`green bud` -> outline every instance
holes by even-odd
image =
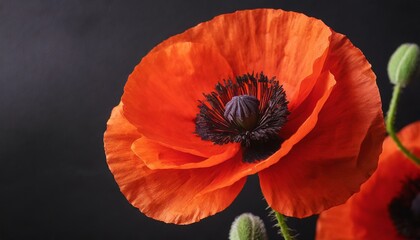
[[[234,220],[231,227],[229,235],[229,240],[266,240],[268,239],[263,221],[257,216],[255,216],[250,213],[243,213]]]
[[[398,47],[396,51],[392,55],[388,63],[388,74],[390,79],[393,84],[398,85],[404,87],[415,77],[419,70],[420,56],[420,50],[418,45],[413,43],[405,43]]]

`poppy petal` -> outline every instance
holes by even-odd
[[[383,151],[380,157],[378,168],[369,180],[361,186],[360,192],[352,196],[345,204],[335,207],[323,212],[318,219],[317,228],[317,239],[327,240],[332,239],[382,239],[386,240],[405,239],[398,236],[395,228],[389,216],[388,207],[392,199],[399,195],[403,185],[408,179],[415,179],[420,177],[420,169],[402,154],[392,139],[388,137],[384,142],[383,147]],[[418,155],[420,155],[420,121],[407,126],[398,133],[400,139],[408,149]],[[344,231],[337,231],[337,229],[347,229]]]
[[[376,159],[379,154],[379,150],[375,147],[381,140],[375,135],[375,131],[378,131],[377,125],[381,123],[383,119],[378,117],[377,121],[371,127],[360,149],[360,153],[355,150],[355,156],[334,156],[334,147],[327,147],[332,145],[336,139],[328,140],[322,137],[322,133],[315,128],[308,136],[293,148],[291,152],[276,164],[265,170],[259,173],[260,183],[263,194],[269,206],[281,213],[286,215],[300,218],[309,216],[320,212],[331,207],[342,203],[358,190],[361,183],[368,178],[371,171],[366,170],[364,165],[372,159]],[[326,156],[321,160],[316,151],[311,151],[316,148],[332,156]],[[317,134],[320,140],[311,138]]]
[[[159,44],[152,52],[159,50],[174,43],[188,41],[205,44],[217,48],[231,66],[235,75],[242,75],[248,73],[264,71],[265,75],[271,77],[275,76],[283,85],[289,101],[289,108],[292,109],[300,103],[308,95],[320,73],[330,44],[329,39],[332,33],[331,29],[318,19],[308,17],[303,14],[275,9],[257,9],[250,11],[241,11],[216,17],[210,21],[202,23]]]
[[[149,169],[183,169],[200,168],[213,166],[233,157],[236,155],[240,148],[240,144],[231,144],[224,152],[206,158],[176,150],[172,148],[166,147],[145,137],[141,137],[133,142],[131,149],[145,164]]]
[[[131,204],[148,216],[168,223],[185,224],[196,222],[203,218],[214,214],[223,210],[231,204],[242,188],[247,179],[243,178],[229,186],[204,194],[198,194],[205,187],[212,184],[213,176],[225,170],[218,168],[207,168],[191,170],[150,170],[131,150],[132,143],[141,137],[136,127],[129,122],[122,114],[122,104],[113,109],[113,111],[108,123],[107,131],[105,132],[104,139],[107,162],[112,173],[122,192]],[[234,162],[239,159],[233,159]]]
[[[305,217],[342,203],[358,190],[360,185],[370,176],[376,167],[378,157],[381,151],[380,145],[384,137],[384,126],[381,108],[381,103],[374,76],[369,64],[360,51],[353,46],[343,35],[334,34],[332,38],[331,53],[327,59],[327,63],[337,82],[328,100],[321,110],[317,124],[309,134],[293,148],[291,152],[274,166],[259,173],[261,187],[266,200],[272,208],[288,216]]]
[[[229,145],[215,145],[209,141],[204,141],[195,134],[195,119],[198,112],[198,100],[204,98],[202,94],[213,91],[217,82],[232,76],[231,68],[224,58],[213,48],[201,44],[187,43],[177,43],[159,51],[148,54],[135,69],[128,79],[122,99],[124,106],[124,116],[145,136],[164,145],[173,147],[178,150],[203,157],[207,157],[224,152]]]

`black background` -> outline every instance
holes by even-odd
[[[188,1],[138,0],[127,1],[107,0],[100,1],[78,0],[67,1],[51,0],[0,0],[0,230],[0,239],[223,239],[227,239],[230,224],[237,215],[244,212],[252,212],[264,218],[271,239],[280,239],[272,225],[255,176],[250,177],[243,191],[230,207],[221,213],[189,226],[169,225],[147,218],[125,200],[107,167],[103,149],[102,137],[111,109],[119,102],[127,76],[143,56],[160,42],[169,37],[217,15],[241,9],[262,8],[279,8],[296,11],[321,19],[336,31],[346,34],[365,54],[377,75],[385,112],[388,105],[392,90],[386,74],[386,65],[390,55],[401,42],[420,42],[420,0],[373,1],[277,0],[192,0]],[[397,120],[397,128],[420,119],[420,80],[410,85],[402,97]],[[313,239],[316,217],[301,220],[289,219],[289,225],[300,233],[299,239]]]

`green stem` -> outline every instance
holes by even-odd
[[[281,214],[273,210],[275,214],[276,220],[277,218],[278,225],[280,229],[280,231],[282,235],[285,240],[293,240],[289,232],[289,229],[286,223],[285,217]]]
[[[402,87],[402,86],[398,84],[394,86],[394,89],[387,116],[386,121],[386,125],[387,131],[389,135],[394,141],[405,156],[414,162],[415,164],[420,165],[420,159],[417,157],[407,149],[406,149],[397,136],[395,131],[394,126],[396,115],[397,107]]]

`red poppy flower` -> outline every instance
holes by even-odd
[[[383,148],[383,152],[380,157],[378,168],[371,178],[362,185],[361,191],[350,198],[345,204],[335,207],[323,212],[319,218],[317,228],[317,239],[327,240],[330,239],[379,239],[383,240],[392,239],[420,239],[420,168],[405,157],[399,150],[391,138],[387,138],[384,143]],[[420,122],[417,122],[404,128],[399,134],[400,139],[408,149],[418,156],[420,153]]]
[[[247,176],[258,173],[263,194],[269,205],[279,212],[290,216],[305,217],[342,203],[353,194],[375,169],[384,136],[384,130],[380,97],[371,67],[361,52],[344,36],[334,32],[319,20],[297,13],[266,9],[237,12],[219,16],[210,21],[198,25],[161,43],[143,58],[128,79],[121,102],[113,111],[104,138],[107,162],[122,192],[130,203],[148,216],[162,221],[180,224],[192,223],[221,211],[231,204],[243,187]]]

